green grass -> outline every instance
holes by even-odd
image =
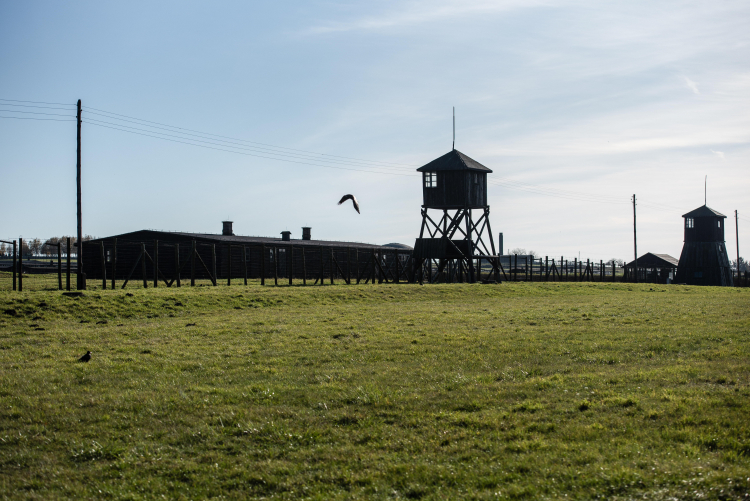
[[[382,285],[307,287],[209,287],[87,292],[82,298],[63,297],[59,292],[0,292],[0,496],[7,499],[40,498],[148,499],[152,498],[407,499],[593,499],[746,499],[750,484],[750,289],[620,284],[505,284],[497,285]],[[88,348],[94,353],[90,364],[75,363]]]

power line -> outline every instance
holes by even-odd
[[[371,173],[388,174],[416,177],[415,173],[406,173],[404,168],[413,169],[416,165],[377,161],[328,154],[252,141],[195,130],[147,120],[86,106],[87,113],[122,122],[130,123],[147,129],[93,119],[84,120],[92,125],[134,134],[198,147],[248,156],[312,166]],[[489,180],[489,184],[523,191],[539,195],[592,203],[625,204],[631,202],[610,197],[544,187],[501,178]],[[19,107],[47,109],[68,109],[35,105],[74,106],[75,104],[4,99],[0,99],[0,105]],[[651,209],[671,212],[683,209],[655,202],[640,202]],[[72,116],[69,120],[10,116],[0,115],[0,118],[26,120],[49,121],[76,121]],[[0,109],[1,112],[19,113],[52,116],[70,116],[62,114]],[[750,220],[740,217],[744,222]],[[174,133],[169,134],[158,130]]]
[[[324,159],[320,160],[312,158],[298,157],[272,152],[257,151],[250,148],[223,144],[214,142],[189,138],[135,128],[92,119],[88,119],[83,122],[122,131],[135,133],[146,136],[196,146],[201,146],[209,145],[214,147],[218,147],[217,150],[244,154],[250,156],[304,164],[318,166],[328,166],[331,162],[341,165],[341,161],[332,162],[334,161]],[[351,170],[362,170],[361,167],[366,167],[370,169],[381,169],[376,172],[387,173],[391,173],[401,175],[408,175],[401,171],[397,171],[393,168],[373,166],[353,166],[348,163],[342,165],[349,165]],[[360,167],[360,169],[353,169],[352,167]]]
[[[77,121],[73,118],[74,119],[47,119],[43,118],[25,117],[20,117],[4,116],[0,115],[0,118],[9,119],[27,120],[46,121],[57,121],[62,122]]]
[[[0,103],[0,105],[4,106],[8,106],[28,108],[50,109],[61,110],[65,110],[74,111],[67,108],[56,106],[46,106],[28,105],[9,103]]]
[[[65,116],[69,117],[72,115],[66,114],[49,113],[39,112],[35,112],[20,110],[14,110],[0,109],[0,112],[20,113],[27,114],[41,115],[56,116]]]
[[[255,152],[270,155],[317,162],[333,162],[338,164],[349,165],[355,164],[362,167],[384,169],[393,171],[404,172],[404,169],[394,167],[377,165],[362,164],[355,161],[347,161],[329,158],[322,159],[315,157],[293,153],[279,152],[265,148],[253,147],[238,143],[220,140],[210,139],[192,134],[186,134],[189,136],[194,136],[201,139],[196,139],[192,137],[184,137],[186,133],[177,133],[182,135],[176,135],[150,130],[90,118],[83,121],[90,123],[108,125],[124,129],[133,130],[158,135],[153,137],[159,137],[163,136],[180,139],[194,143],[202,143],[229,148]],[[162,130],[167,130],[169,129],[158,128]]]
[[[21,103],[43,104],[55,105],[70,106],[76,106],[75,104],[67,103],[56,103],[48,102],[28,101],[22,100],[4,99],[0,99],[0,101],[5,101]]]
[[[94,123],[89,120],[88,122],[96,126],[117,130],[143,136],[151,137],[168,141],[189,145],[213,150],[239,154],[242,155],[294,163],[313,166],[360,172],[366,172],[382,174],[388,174],[406,176],[412,176],[409,174],[402,174],[394,172],[375,171],[342,167],[328,165],[316,164],[291,160],[287,160],[242,152],[209,146],[197,144],[185,141],[181,141],[174,139],[170,139],[134,131],[122,129],[115,127]]]
[[[327,154],[292,148],[277,146],[265,143],[246,140],[199,131],[146,120],[126,115],[123,115],[95,108],[85,107],[84,110],[93,110],[111,115],[110,119],[123,120],[115,117],[122,117],[149,124],[153,124],[166,127],[173,129],[195,133],[207,136],[210,136],[253,144],[279,149],[337,158],[348,160],[353,160],[375,164],[400,166],[413,168],[418,166],[414,165],[389,162],[374,161],[363,159]]]
[[[619,204],[630,203],[613,197],[606,197],[598,195],[591,195],[579,192],[575,192],[541,187],[541,186],[532,185],[508,179],[490,179],[488,184],[498,185],[521,190],[536,194],[581,201],[601,203],[608,203]]]

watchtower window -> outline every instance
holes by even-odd
[[[717,224],[720,229],[721,225],[721,220],[717,221]]]
[[[694,228],[694,219],[692,218],[686,218],[685,225],[686,228]]]
[[[426,172],[425,175],[424,180],[426,189],[427,188],[433,188],[437,187],[437,173],[435,172]]]

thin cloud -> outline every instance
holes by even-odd
[[[356,31],[371,31],[415,25],[461,16],[503,12],[521,8],[526,8],[544,4],[544,2],[532,1],[505,0],[501,1],[470,2],[460,1],[448,1],[439,6],[429,2],[415,2],[398,9],[375,16],[371,16],[344,22],[338,22],[310,28],[307,32],[311,34],[321,34]]]
[[[720,159],[723,160],[725,160],[725,156],[724,152],[720,151],[719,151],[709,150]]]
[[[689,78],[687,77],[683,77],[686,86],[696,94],[700,94],[700,92],[698,88],[696,83]]]

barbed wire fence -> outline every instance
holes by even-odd
[[[365,249],[320,245],[298,245],[286,243],[220,245],[197,242],[187,245],[154,241],[144,242],[118,242],[114,239],[87,243],[88,237],[84,239],[85,285],[87,289],[111,289],[194,286],[299,285],[399,283],[415,282],[428,283],[462,283],[470,280],[467,260],[423,260],[421,266],[406,249]],[[77,244],[74,237],[56,237],[49,239],[0,239],[0,291],[75,291],[78,271]],[[614,260],[597,262],[587,259],[514,254],[501,256],[494,261],[480,258],[474,261],[477,281],[486,282],[634,282],[633,271]],[[638,281],[645,283],[667,283],[662,269],[638,269]],[[750,287],[748,270],[735,275],[735,286]]]

